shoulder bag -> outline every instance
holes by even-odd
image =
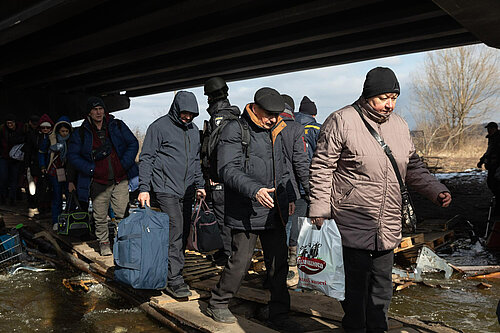
[[[383,140],[380,136],[366,120],[363,115],[358,105],[354,103],[352,105],[358,113],[370,133],[376,140],[380,144],[392,165],[396,175],[400,188],[402,199],[402,225],[406,227],[411,233],[415,233],[417,220],[414,210],[410,195],[405,184],[402,179],[399,169],[393,156],[390,148]]]

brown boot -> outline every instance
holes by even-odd
[[[289,252],[288,259],[288,265],[292,267],[295,267],[297,264],[297,246],[292,246],[288,248]]]

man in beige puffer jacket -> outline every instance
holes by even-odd
[[[401,242],[401,214],[402,200],[399,184],[394,170],[385,152],[369,131],[354,106],[346,106],[330,115],[322,126],[310,169],[310,215],[312,222],[321,225],[324,218],[335,218],[342,237],[346,285],[343,325],[346,332],[382,332],[387,330],[387,312],[392,295],[392,268],[394,255],[393,251]],[[429,173],[415,151],[407,124],[400,116],[392,113],[400,92],[399,83],[393,71],[388,68],[377,67],[368,72],[361,97],[355,103],[359,106],[364,117],[391,149],[402,177],[406,184],[433,202],[444,207],[450,204],[451,196],[447,188]]]

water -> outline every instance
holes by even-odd
[[[412,286],[394,294],[389,314],[412,317],[430,321],[441,322],[451,327],[459,329],[466,333],[479,332],[500,332],[500,327],[496,314],[497,305],[500,299],[500,279],[475,279],[467,280],[458,274],[454,274],[451,279],[445,281],[443,273],[433,273],[424,275],[424,281],[433,285],[439,285],[450,289],[433,288],[421,285]],[[443,258],[452,264],[460,266],[475,265],[496,265],[500,263],[498,256],[487,251],[478,243],[471,245],[468,240],[460,240],[454,243],[456,249],[450,254],[439,254]],[[477,286],[481,281],[492,285],[491,289],[481,290]]]
[[[62,280],[77,276],[81,278],[89,278],[87,276],[68,271],[36,272],[22,271],[12,275],[0,275],[0,332],[68,332],[83,333],[108,332],[112,333],[135,332],[171,332],[148,317],[144,313],[101,285],[93,285],[88,292],[80,291],[72,292],[62,285]]]

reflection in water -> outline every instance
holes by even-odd
[[[61,284],[62,279],[73,277],[75,273],[58,271],[54,272],[37,272],[23,271],[12,275],[0,275],[0,332],[80,332],[84,333],[105,332],[170,332],[165,328],[161,327],[157,322],[148,318],[143,312],[132,306],[102,285],[93,285],[87,293],[81,291],[71,292]],[[88,278],[82,274],[80,278]]]

